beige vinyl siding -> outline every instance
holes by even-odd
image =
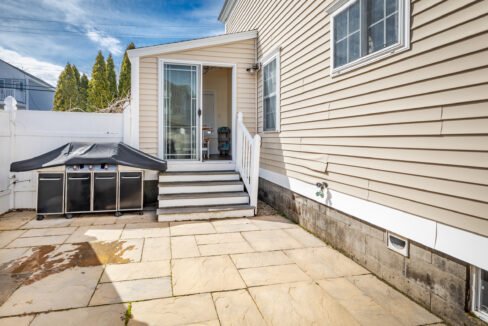
[[[200,61],[208,63],[215,63],[236,64],[237,74],[236,96],[237,112],[243,112],[244,122],[251,133],[256,133],[256,76],[247,72],[246,69],[252,65],[255,61],[255,40],[245,40],[217,46],[211,46],[196,49],[158,55],[143,57],[140,60],[140,135],[140,149],[150,154],[154,155],[158,154],[158,58],[185,61]]]
[[[239,0],[227,21],[226,29],[230,33],[258,29],[258,58],[281,46],[281,133],[262,133],[262,94],[261,75],[258,73],[258,128],[263,138],[261,167],[313,184],[320,180],[326,180],[332,189],[483,235],[488,234],[488,1],[462,0],[458,1],[420,0],[411,2],[411,49],[357,69],[330,77],[330,20],[325,10],[333,1],[284,0],[280,1]]]

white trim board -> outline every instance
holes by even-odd
[[[388,207],[349,195],[328,189],[326,198],[318,198],[315,194],[317,190],[316,186],[284,175],[260,168],[260,177],[308,198],[338,210],[354,217],[412,240],[486,270],[488,269],[488,255],[484,252],[488,245],[488,238],[443,224],[418,216]]]
[[[225,34],[196,39],[191,40],[165,44],[145,47],[129,50],[128,55],[131,60],[138,57],[152,55],[156,55],[187,50],[203,47],[213,46],[257,38],[257,31],[253,30],[251,31],[236,33]]]
[[[135,148],[139,149],[139,86],[139,67],[140,61],[138,57],[131,60],[131,90],[130,123],[130,145]]]

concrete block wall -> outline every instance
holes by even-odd
[[[387,248],[387,231],[377,227],[295,193],[278,185],[261,178],[259,184],[259,198],[310,232],[314,234],[333,247],[342,252],[403,293],[452,325],[487,325],[468,312],[470,292],[470,266],[463,262],[416,243],[409,241],[409,258]]]

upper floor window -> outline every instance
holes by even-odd
[[[408,49],[409,27],[409,0],[339,0],[329,7],[328,11],[331,16],[331,42],[332,46],[331,65],[332,73],[336,73],[365,63],[400,50]]]
[[[263,62],[262,78],[263,88],[263,131],[279,131],[280,121],[280,60],[279,51],[276,51]]]

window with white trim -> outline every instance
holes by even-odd
[[[486,321],[488,321],[488,271],[476,267],[474,275],[474,289],[473,293],[474,293],[473,307],[474,312],[481,318]]]
[[[409,48],[409,0],[337,0],[328,11],[331,16],[331,47],[332,51],[331,58],[331,69],[334,74],[343,70],[364,64],[376,58]]]
[[[263,94],[263,131],[279,131],[280,123],[280,61],[279,51],[263,62],[262,74]]]

